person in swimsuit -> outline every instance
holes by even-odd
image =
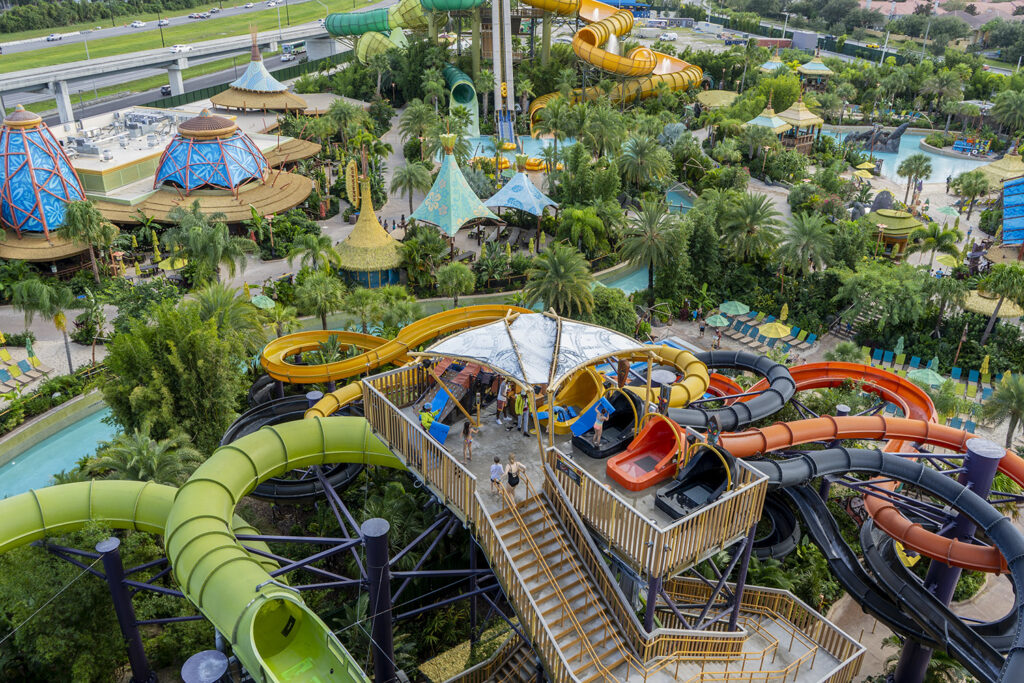
[[[515,460],[514,454],[509,453],[509,464],[505,469],[508,485],[511,490],[511,495],[514,502],[515,499],[515,490],[520,482],[520,478],[526,476],[523,466]]]
[[[608,419],[609,415],[601,408],[598,407],[593,428],[594,432],[593,443],[594,447],[600,447],[602,436],[604,422]]]
[[[501,480],[504,474],[504,469],[500,462],[500,457],[495,455],[493,463],[490,467],[490,478],[491,490],[496,493],[500,494]]]
[[[464,423],[463,432],[463,436],[464,440],[463,445],[463,458],[464,462],[471,462],[472,458],[472,448],[473,438],[480,430],[468,420]]]

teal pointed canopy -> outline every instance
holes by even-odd
[[[230,87],[251,92],[264,93],[274,93],[287,91],[287,87],[272,76],[266,68],[258,52],[254,52],[254,57],[249,63],[244,73],[237,79],[231,83]]]
[[[431,189],[423,201],[410,218],[437,226],[446,234],[453,237],[463,225],[474,220],[483,219],[500,220],[480,200],[470,187],[451,153],[445,155],[439,172]]]
[[[558,204],[543,194],[522,171],[514,175],[504,186],[501,190],[486,201],[487,208],[512,208],[521,210],[536,216],[542,215],[546,207],[551,206],[557,208]]]

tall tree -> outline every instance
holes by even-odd
[[[653,306],[656,272],[668,264],[679,233],[679,222],[677,216],[669,211],[664,201],[660,199],[641,199],[640,208],[635,217],[628,220],[627,226],[621,237],[620,250],[622,255],[633,264],[648,267],[648,290],[649,304]]]
[[[407,104],[399,119],[398,129],[403,141],[407,142],[411,139],[416,138],[422,140],[436,124],[438,117],[432,108],[421,100],[415,99]],[[421,144],[421,162],[424,158],[423,151]]]
[[[545,307],[555,310],[558,314],[570,317],[590,313],[593,307],[593,296],[591,291],[594,281],[587,262],[582,255],[572,246],[556,242],[547,247],[534,261],[527,274],[527,282],[523,291],[529,306],[542,301]]]
[[[958,229],[940,227],[937,222],[932,222],[925,226],[919,227],[912,231],[909,237],[909,245],[904,253],[930,253],[929,268],[933,265],[934,259],[937,252],[955,256],[959,254],[958,242],[962,239],[962,235]]]
[[[244,298],[242,290],[220,283],[211,283],[194,292],[195,300],[202,321],[213,321],[221,338],[237,340],[244,353],[253,353],[262,347],[265,337],[257,308]]]
[[[558,142],[565,137],[569,112],[569,104],[564,97],[559,96],[552,99],[547,104],[538,114],[538,119],[534,125],[534,133],[540,136],[549,136],[553,138],[554,156],[557,160],[558,154]],[[550,163],[547,170],[549,187],[553,187],[551,183],[552,174],[555,169]]]
[[[927,298],[924,289],[927,276],[922,269],[904,263],[888,264],[876,261],[863,263],[856,271],[843,269],[841,273],[842,283],[833,301],[841,305],[850,304],[848,316],[852,320],[862,313],[869,315],[877,314],[876,328],[880,333],[892,326],[914,323],[924,315]]]
[[[746,192],[734,203],[726,207],[722,214],[720,223],[724,240],[730,244],[741,261],[746,261],[767,253],[779,242],[778,233],[781,215],[766,195]]]
[[[809,270],[822,269],[831,256],[832,235],[826,222],[826,217],[820,214],[800,212],[794,215],[779,247],[777,254],[783,266],[801,275],[806,274]]]
[[[473,294],[476,282],[476,276],[468,266],[460,262],[454,262],[445,265],[438,269],[436,274],[438,289],[443,295],[453,297],[453,307],[458,307],[458,296]]]
[[[287,306],[277,303],[274,307],[270,309],[260,311],[260,317],[266,323],[274,326],[276,337],[281,337],[284,333],[289,333],[298,329],[297,311],[294,306]]]
[[[256,246],[251,240],[231,235],[227,226],[223,221],[227,217],[222,213],[203,214],[197,199],[188,210],[178,207],[173,208],[167,217],[177,225],[165,233],[162,240],[170,252],[180,249],[193,266],[197,283],[204,283],[210,280],[220,281],[220,267],[226,267],[232,278],[238,270],[244,270],[246,263],[246,254],[256,251]]]
[[[127,433],[119,434],[113,441],[103,444],[98,451],[99,457],[91,467],[95,470],[107,473],[108,478],[137,481],[144,481],[173,486],[180,485],[184,480],[204,459],[201,453],[192,446],[187,436],[179,431],[173,433],[166,438],[158,441],[152,438],[147,431],[136,430]]]
[[[323,330],[327,330],[327,316],[341,308],[345,294],[345,289],[342,283],[333,275],[326,271],[320,270],[311,273],[297,285],[295,290],[297,307],[304,312],[319,317],[321,321]]]
[[[483,105],[480,118],[487,119],[489,112],[489,106],[494,90],[494,74],[491,70],[481,69],[474,79],[474,86],[477,92],[482,94]]]
[[[628,182],[634,185],[637,192],[647,185],[665,178],[672,171],[672,161],[671,154],[654,139],[647,136],[631,136],[623,143],[618,162],[620,169]]]
[[[1013,438],[1019,427],[1024,425],[1024,374],[1018,372],[1004,377],[982,409],[982,415],[985,419],[1000,422],[1004,420],[1008,421],[1005,443],[1005,448],[1010,449],[1013,445]]]
[[[27,329],[36,315],[40,315],[52,321],[53,325],[62,334],[70,373],[74,371],[67,328],[67,311],[80,306],[71,288],[56,281],[48,283],[36,278],[31,278],[16,284],[13,289],[12,304],[15,309],[24,312]]]
[[[1012,264],[995,264],[979,283],[979,288],[991,294],[998,296],[998,301],[994,308],[980,341],[982,345],[986,344],[993,330],[1001,308],[1005,300],[1009,299],[1019,305],[1024,305],[1024,266],[1016,263]]]
[[[409,212],[412,213],[414,209],[413,202],[414,192],[419,191],[423,193],[429,192],[431,185],[431,177],[427,168],[422,162],[411,162],[397,168],[393,174],[390,187],[390,192],[407,193],[409,202]]]
[[[905,194],[904,204],[908,202],[911,188],[918,179],[924,179],[930,176],[932,172],[931,158],[927,155],[922,153],[915,153],[902,160],[897,168],[897,175],[908,178],[908,182]]]
[[[1012,88],[1008,88],[996,96],[992,110],[993,117],[1013,135],[1024,128],[1024,92]]]
[[[108,221],[102,215],[89,200],[69,202],[66,208],[65,224],[60,231],[66,238],[77,244],[88,246],[91,265],[96,283],[100,284],[100,275],[96,255],[96,247],[106,248],[113,242],[118,230]]]
[[[377,291],[361,287],[357,287],[348,293],[344,298],[341,305],[345,313],[356,319],[360,323],[362,334],[369,334],[369,325],[379,320],[383,311],[383,300]]]
[[[925,285],[925,291],[927,295],[937,300],[938,308],[933,336],[937,338],[941,336],[941,328],[945,311],[948,305],[962,306],[965,302],[969,287],[968,281],[953,277],[943,277],[939,278],[927,278]]]
[[[332,244],[331,238],[325,235],[316,235],[308,233],[304,233],[297,236],[293,241],[288,254],[288,264],[292,265],[297,256],[301,267],[308,267],[314,270],[325,270],[339,262],[339,256]]]
[[[973,170],[962,174],[955,179],[955,188],[961,195],[969,200],[967,219],[969,221],[978,198],[987,194],[990,190],[990,183],[986,175],[981,170]]]

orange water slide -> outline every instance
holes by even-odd
[[[901,452],[910,444],[926,444],[964,453],[967,441],[975,437],[965,431],[936,423],[934,407],[925,391],[911,382],[887,371],[857,363],[813,363],[792,368],[791,373],[799,390],[837,386],[848,379],[863,383],[865,389],[899,405],[910,418],[891,418],[876,416],[823,417],[773,425],[765,428],[721,435],[720,443],[736,457],[749,457],[811,442],[849,439],[886,440],[885,451]],[[968,544],[934,534],[908,519],[889,502],[876,496],[865,496],[865,507],[879,528],[909,548],[928,557],[962,568],[997,573],[1007,571],[1006,561],[996,548]],[[998,469],[1020,485],[1024,485],[1024,459],[1008,450]],[[897,482],[879,482],[878,488],[894,490]],[[759,382],[752,390],[764,388]]]
[[[402,362],[408,359],[407,353],[419,345],[444,334],[500,320],[509,312],[531,312],[523,308],[501,305],[480,305],[463,307],[437,313],[406,325],[392,341],[352,332],[328,331],[302,332],[281,337],[268,343],[261,354],[260,362],[270,376],[276,380],[299,384],[309,384],[340,380],[370,371],[384,364]],[[327,364],[305,365],[289,362],[289,358],[306,351],[314,350],[332,334],[337,335],[342,344],[350,344],[366,351],[358,356]]]

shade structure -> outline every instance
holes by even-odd
[[[945,381],[944,377],[933,370],[929,368],[918,368],[910,371],[906,376],[913,381],[931,386],[939,386]]]
[[[251,299],[250,303],[257,308],[264,310],[271,310],[276,306],[276,302],[266,295],[260,294]]]
[[[890,209],[878,209],[867,214],[866,218],[873,223],[883,225],[881,229],[884,236],[891,239],[907,239],[912,231],[924,225],[920,221],[907,212]]]
[[[730,322],[725,316],[718,314],[709,317],[705,322],[713,327],[724,327],[729,326]]]
[[[963,308],[967,310],[987,316],[991,316],[995,310],[996,305],[999,304],[999,297],[979,290],[972,290],[966,296]],[[1024,310],[1008,298],[1003,300],[999,308],[998,318],[1015,318],[1024,315]]]
[[[999,183],[1011,179],[1018,178],[1024,175],[1024,160],[1020,154],[1006,153],[1002,158],[985,165],[981,166],[977,169],[984,173],[989,179],[991,183]]]
[[[771,322],[763,325],[759,328],[759,333],[767,338],[782,338],[791,333],[791,327],[778,322]]]
[[[955,208],[948,206],[943,206],[936,210],[938,214],[939,213],[948,216],[956,216],[960,214]]]
[[[798,129],[804,129],[824,125],[824,119],[809,108],[803,100],[802,94],[790,107],[783,111],[778,113],[778,117]]]
[[[787,65],[776,57],[771,59],[760,65],[759,69],[762,73],[769,74],[773,73],[779,69],[782,68],[788,69]]]
[[[1008,245],[1019,245],[1024,243],[1024,177],[1005,181],[1003,185],[1003,219],[1002,242]]]
[[[865,179],[869,179],[873,178],[873,174],[866,170],[855,170],[852,175]]]
[[[861,170],[871,170],[875,169],[876,165],[870,162],[863,162],[854,168]]]
[[[808,76],[820,76],[825,77],[833,75],[833,72],[822,62],[821,58],[816,56],[811,60],[797,68],[798,73]]]
[[[428,348],[422,355],[448,357],[479,362],[499,372],[523,387],[547,385],[548,391],[554,392],[560,383],[582,367],[609,356],[628,354],[648,354],[650,348],[627,336],[605,328],[560,317],[552,313],[533,313],[529,314],[511,314],[504,319],[450,336]]]
[[[412,214],[410,218],[435,225],[448,235],[453,236],[466,224],[472,221],[483,219],[499,220],[497,216],[484,205],[470,187],[452,153],[446,153],[439,172],[431,189],[421,204]]]
[[[777,115],[771,106],[767,106],[758,116],[743,124],[743,128],[754,126],[760,126],[768,128],[775,134],[779,134],[788,130],[793,127]]]
[[[942,254],[935,259],[940,264],[945,266],[954,267],[959,264],[959,260],[954,256],[947,254]]]
[[[160,159],[154,181],[154,188],[164,185],[180,188],[186,196],[197,189],[221,189],[235,191],[246,182],[263,180],[269,169],[268,162],[256,144],[229,119],[213,115],[206,109],[201,114],[180,124],[178,132],[165,149]]]
[[[710,109],[717,109],[729,106],[740,96],[737,92],[724,90],[706,90],[700,92],[697,96],[697,101],[704,107]]]
[[[263,62],[254,33],[251,51],[251,60],[243,74],[229,85],[228,89],[211,97],[211,102],[216,106],[225,108],[284,111],[306,109],[306,102],[299,96],[288,91],[287,87],[271,75]]]
[[[723,313],[734,316],[743,315],[749,312],[750,307],[738,301],[731,300],[722,303],[719,307],[719,310]]]
[[[85,195],[82,185],[67,156],[39,115],[25,110],[19,104],[0,126],[0,224],[17,232],[42,233],[47,235],[64,224],[67,203],[84,199]]]
[[[360,181],[360,213],[352,232],[336,248],[339,259],[339,267],[343,270],[355,273],[384,273],[398,268],[401,261],[400,244],[380,225],[372,203],[369,178],[363,177]],[[368,285],[389,284],[393,277],[382,275],[377,282],[367,278]]]
[[[494,195],[485,202],[485,206],[491,209],[504,208],[511,208],[521,210],[535,216],[542,215],[546,207],[558,207],[557,203],[542,193],[533,183],[525,173],[518,172]]]

